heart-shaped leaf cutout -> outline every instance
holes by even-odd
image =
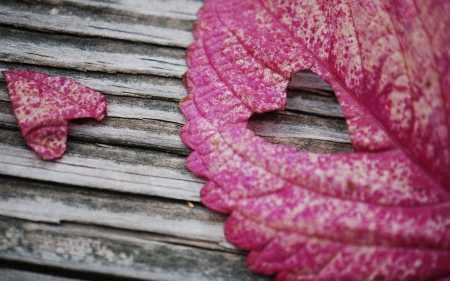
[[[265,0],[206,0],[193,30],[197,39],[188,49],[187,58],[189,69],[184,78],[190,94],[180,102],[181,110],[189,120],[181,132],[182,139],[194,152],[188,157],[187,165],[194,173],[210,180],[201,190],[202,202],[213,210],[231,214],[225,226],[226,237],[234,244],[250,251],[247,263],[251,269],[266,274],[276,274],[278,280],[433,280],[450,276],[450,31],[450,2],[445,0],[429,1],[398,0],[394,1],[339,0],[323,1]],[[256,136],[247,126],[247,120],[252,114],[285,108],[287,83],[293,74],[304,69],[311,70],[332,86],[343,110],[355,152],[346,154],[320,154],[301,152],[289,147],[272,144]]]
[[[15,116],[18,121],[21,132],[27,144],[44,160],[53,160],[61,157],[66,149],[66,143],[68,128],[68,120],[80,118],[95,118],[98,122],[106,115],[106,100],[103,95],[81,84],[63,77],[51,75],[24,70],[13,70],[11,71],[2,71],[7,83],[8,92]]]

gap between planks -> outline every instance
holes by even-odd
[[[110,233],[110,235],[95,230],[77,229],[75,225],[71,227],[50,225],[14,219],[0,217],[0,231],[1,237],[0,258],[10,261],[17,261],[79,271],[107,274],[111,276],[137,278],[145,280],[269,280],[268,276],[263,276],[250,272],[245,265],[245,256],[238,254],[197,248],[171,244],[143,239],[135,236],[129,237],[121,234]]]
[[[42,161],[33,151],[23,148],[19,148],[4,144],[0,144],[0,153],[2,156],[0,160],[0,168],[1,174],[38,180],[48,181],[115,191],[164,197],[199,202],[199,192],[205,181],[191,174],[184,174],[175,169],[156,167],[149,165],[136,165],[128,163],[118,163],[114,161],[84,156],[72,155],[68,153],[62,158],[53,162]]]

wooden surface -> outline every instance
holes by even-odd
[[[9,102],[4,79],[0,79],[0,280],[44,280],[57,281],[80,280],[264,280],[272,279],[248,271],[245,266],[246,253],[234,247],[224,239],[223,228],[226,216],[209,211],[200,204],[199,191],[205,181],[191,174],[183,164],[189,152],[180,139],[179,132],[185,120],[178,108],[178,101],[187,94],[180,77],[187,69],[184,58],[185,48],[194,40],[190,30],[202,2],[198,0],[118,0],[114,1],[86,0],[40,0],[18,1],[0,0],[0,69],[26,69],[64,76],[82,83],[104,94],[108,104],[108,116],[100,123],[90,120],[73,121],[69,128],[68,148],[63,158],[53,162],[42,161],[24,144]],[[302,73],[293,77],[288,92],[287,111],[253,115],[249,125],[257,134],[275,143],[290,145],[304,151],[323,152],[347,152],[352,150],[341,109],[328,85],[310,73]],[[188,206],[187,201],[194,203],[194,209]]]

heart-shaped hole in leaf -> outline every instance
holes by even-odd
[[[305,151],[323,153],[341,153],[352,152],[353,150],[347,130],[343,113],[332,88],[318,76],[311,71],[305,70],[293,75],[287,87],[287,94],[286,109],[282,111],[273,111],[260,114],[256,113],[249,119],[248,126],[257,135],[275,144],[279,144],[291,146],[301,151]]]

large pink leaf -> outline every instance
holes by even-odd
[[[22,134],[27,144],[44,160],[53,160],[61,157],[66,149],[66,143],[68,127],[68,120],[91,117],[99,121],[106,115],[106,100],[103,95],[89,88],[74,81],[59,76],[55,76],[23,70],[16,70],[12,71],[2,71],[7,83],[8,91],[11,103]]]
[[[431,280],[450,277],[450,124],[450,2],[446,0],[427,1],[399,0],[394,1],[284,0],[208,0],[200,11],[194,29],[197,40],[188,48],[187,61],[190,68],[184,78],[190,94],[179,103],[184,114],[190,121],[182,128],[182,140],[195,151],[188,158],[187,165],[194,173],[210,180],[201,191],[202,202],[212,209],[231,214],[225,228],[226,237],[237,246],[251,251],[247,263],[251,269],[266,274],[277,274],[278,280]],[[292,148],[272,144],[256,136],[247,126],[247,120],[254,113],[285,108],[286,86],[292,74],[305,69],[312,70],[333,87],[344,112],[355,153],[327,155],[300,152]]]

